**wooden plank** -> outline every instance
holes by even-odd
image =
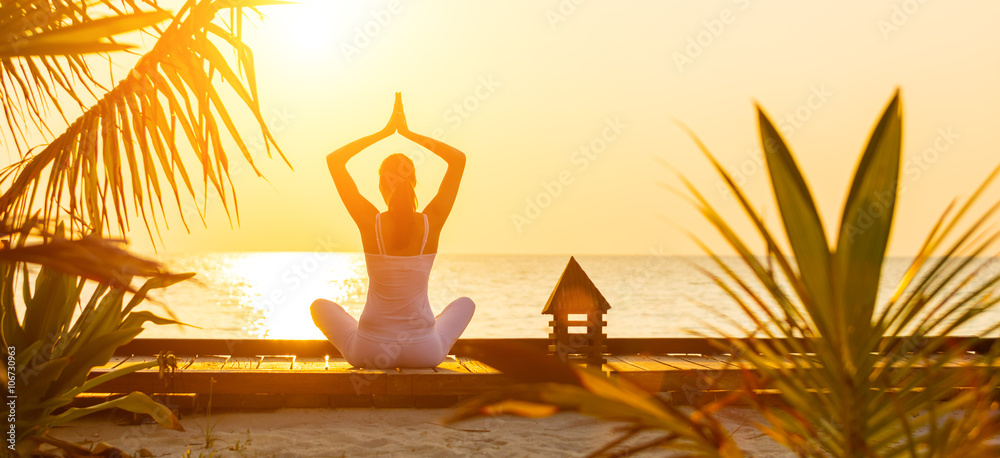
[[[116,354],[145,354],[154,355],[163,350],[171,351],[175,354],[216,354],[240,356],[295,354],[301,356],[340,356],[339,352],[328,340],[290,340],[268,339],[151,339],[139,338],[121,346],[116,350]]]
[[[275,405],[275,397],[265,396],[249,403],[238,396],[264,394],[301,395],[298,406],[310,399],[328,399],[325,405],[341,406],[346,404],[368,406],[416,406],[421,404],[421,396],[431,396],[441,402],[458,397],[473,395],[510,385],[513,380],[478,361],[466,357],[450,358],[444,367],[407,369],[373,370],[354,368],[341,359],[332,359],[334,368],[326,370],[327,360],[317,358],[291,361],[286,357],[278,363],[288,368],[264,369],[256,368],[212,370],[207,367],[220,368],[228,359],[216,356],[195,357],[190,370],[178,370],[171,379],[160,379],[157,369],[149,369],[126,375],[89,390],[93,393],[125,393],[138,390],[150,393],[187,393],[205,396],[210,392],[221,397],[221,402],[240,408],[261,407]],[[673,392],[677,402],[699,403],[711,392],[735,390],[742,388],[744,373],[736,365],[720,359],[686,355],[608,355],[608,366],[612,376],[631,382],[650,392]],[[970,357],[955,362],[954,367],[945,367],[942,372],[962,370],[981,363],[980,358]],[[107,368],[90,372],[91,379],[114,369]]]
[[[190,355],[180,355],[175,357],[177,370],[181,370],[188,367],[192,364],[195,357]]]
[[[701,355],[704,357],[723,365],[726,369],[737,369],[744,368],[753,369],[753,365],[745,361],[733,359],[732,355]]]
[[[341,356],[340,352],[327,340],[258,339],[181,339],[159,338],[138,338],[116,349],[115,355],[147,354],[154,355],[163,350],[171,351],[175,354],[224,354],[236,356],[277,355],[296,355],[300,357],[308,357]],[[477,344],[496,341],[515,342],[543,352],[549,340],[542,338],[512,338],[510,339],[460,339],[454,346],[459,347],[463,344]]]
[[[115,354],[119,356],[135,354],[154,355],[164,349],[179,355],[213,354],[240,356],[273,355],[287,355],[292,354],[302,357],[340,356],[339,352],[328,340],[229,339],[155,339],[139,338],[117,348]],[[609,352],[615,354],[636,354],[641,353],[660,354],[677,353],[711,355],[728,353],[711,344],[707,338],[608,338],[606,344]],[[493,342],[515,342],[542,352],[546,351],[550,339],[540,338],[503,338],[499,339],[460,339],[452,349],[459,349],[466,345],[477,345]],[[971,351],[982,354],[987,352],[997,338],[980,339],[970,336],[948,337],[949,346],[969,343]],[[924,346],[924,341],[904,337],[908,350],[916,350]],[[894,340],[886,338],[882,345],[887,345]]]
[[[193,370],[211,370],[215,371],[220,370],[224,367],[229,358],[228,356],[208,355],[196,355],[193,359],[192,363],[185,368],[184,371]]]
[[[280,393],[218,393],[212,396],[211,403],[213,413],[218,410],[230,409],[251,410],[271,410],[281,408],[284,403],[284,395]],[[208,401],[207,397],[199,397],[199,403],[203,402],[207,405]],[[200,405],[199,410],[204,410],[206,405]]]
[[[568,327],[578,327],[597,328],[597,326],[606,326],[608,321],[601,321],[598,325],[598,323],[585,320],[568,320],[566,321],[549,321],[549,326],[553,326],[557,324]]]
[[[293,356],[262,356],[259,364],[256,370],[266,370],[270,371],[279,370],[292,370],[295,357]]]
[[[131,358],[131,355],[124,355],[120,356],[112,356],[109,361],[105,364],[100,366],[96,366],[92,369],[99,370],[113,369],[126,362]]]
[[[959,370],[967,368],[986,368],[990,367],[989,362],[984,355],[966,354],[962,354],[953,359],[946,361],[942,365],[938,366],[938,370]],[[931,367],[939,356],[937,355],[931,355],[930,357],[921,359],[916,361],[898,360],[891,363],[894,368],[900,368],[910,364],[909,369],[921,369]],[[994,361],[991,368],[1000,368],[1000,361]],[[884,367],[886,363],[883,361],[875,364],[878,369]]]
[[[650,355],[650,358],[678,370],[684,371],[687,370],[694,370],[705,369],[701,366],[687,361],[675,355]]]
[[[620,360],[641,368],[646,371],[662,371],[671,370],[671,367],[647,356],[643,355],[617,355],[616,357]]]
[[[671,391],[677,389],[679,385],[676,381],[678,378],[674,376],[672,372],[658,371],[627,371],[623,372],[613,372],[609,375],[615,379],[624,380],[633,384],[646,391],[651,393]]]
[[[756,369],[753,363],[746,359],[741,357],[734,357],[731,355],[724,356],[719,356],[715,358],[737,368],[743,368],[752,370]]]
[[[260,362],[260,357],[256,356],[230,356],[223,368],[225,370],[252,370],[256,369]]]
[[[138,355],[132,355],[125,357],[116,356],[111,359],[108,364],[93,368],[92,370],[98,370],[123,369],[138,364],[156,362],[157,358],[152,356]],[[194,357],[177,357],[177,368],[186,367]],[[141,369],[144,371],[159,371],[156,365],[151,368]]]
[[[402,374],[432,374],[437,373],[436,368],[396,368],[397,371]]]
[[[155,356],[137,355],[131,355],[127,361],[124,361],[119,365],[116,368],[128,367],[129,366],[141,363],[154,362],[158,360]]]
[[[321,376],[320,380],[329,380],[321,383],[328,383],[333,386],[327,387],[311,387],[307,386],[303,388],[304,391],[313,392],[317,390],[324,393],[361,395],[364,394],[386,394],[388,381],[387,376],[387,372],[383,371],[365,370],[357,370],[346,372],[335,372],[328,374],[317,374]],[[298,378],[293,378],[288,381],[291,383],[297,383]],[[350,389],[342,389],[348,387]]]
[[[649,358],[669,367],[661,380],[661,391],[681,391],[730,390],[739,389],[742,385],[742,373],[737,367],[713,359],[691,355],[650,355]],[[691,397],[691,393],[685,396]]]
[[[485,373],[473,373],[451,373],[417,374],[412,375],[412,393],[422,395],[451,395],[478,394],[508,386],[514,382],[507,376],[499,372]]]
[[[170,392],[208,394],[211,388],[212,393],[246,394],[263,393],[310,394],[336,394],[353,395],[386,394],[386,372],[357,371],[347,372],[314,372],[280,371],[230,370],[226,371],[178,371],[174,376],[172,389],[168,389],[155,371],[140,371],[110,380],[88,391],[98,393],[126,393],[134,391],[142,391],[148,393]],[[101,375],[104,371],[91,371],[90,378]]]
[[[987,363],[985,356],[965,353],[945,362],[941,367],[948,368],[980,367],[986,367]],[[931,359],[935,360],[938,358],[932,355]]]
[[[719,361],[715,359],[699,355],[672,355],[677,358],[688,363],[700,366],[706,370],[713,371],[729,369],[733,368],[733,366]]]
[[[325,371],[330,369],[329,365],[325,357],[308,357],[304,358],[300,357],[295,357],[292,367],[292,370],[297,371]]]
[[[996,341],[996,338],[976,338],[972,336],[948,336],[943,349],[955,348],[961,345],[968,345],[969,351],[980,354],[986,354]],[[880,348],[885,348],[890,345],[902,346],[903,349],[908,352],[913,352],[925,347],[928,339],[924,338],[916,338],[905,336],[902,337],[884,338],[880,344]]]
[[[331,356],[328,360],[328,366],[330,370],[338,371],[342,371],[342,372],[354,369],[357,369],[343,358],[341,357],[333,357]]]
[[[606,361],[605,366],[610,368],[612,371],[621,372],[644,372],[645,370],[643,367],[629,363],[628,361],[623,360],[617,356],[611,355],[606,357]]]
[[[412,382],[413,369],[398,369],[386,371],[386,395],[397,396],[409,396],[413,395]],[[376,398],[376,406],[378,407],[379,400]]]
[[[646,391],[653,393],[663,391],[667,371],[673,369],[657,361],[645,356],[635,355],[618,355],[609,357],[606,366],[612,369],[611,376],[615,378],[627,381]]]
[[[499,373],[499,371],[477,360],[470,358],[462,356],[458,356],[457,359],[469,372],[474,373]]]
[[[449,356],[445,361],[438,365],[434,370],[436,372],[471,373],[471,371],[462,364],[462,363],[455,359],[455,357]]]

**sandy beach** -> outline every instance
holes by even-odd
[[[518,457],[529,456],[584,456],[617,436],[620,423],[603,422],[575,413],[560,413],[547,418],[535,419],[507,416],[472,419],[449,426],[442,425],[439,420],[449,414],[452,409],[285,409],[261,412],[228,412],[212,414],[214,445],[205,448],[206,415],[186,415],[180,419],[186,431],[170,431],[151,423],[135,425],[125,424],[124,417],[95,416],[79,420],[52,432],[56,437],[77,442],[107,442],[133,455],[144,447],[155,456],[181,456],[190,450],[190,456],[227,456],[265,457],[378,456],[425,456],[430,457],[463,456]],[[727,407],[717,414],[748,456],[765,457],[794,456],[752,426],[762,419],[754,410],[742,407]],[[654,449],[638,456],[671,456],[667,449]],[[657,436],[651,433],[633,438],[628,444],[639,444]]]

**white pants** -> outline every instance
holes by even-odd
[[[315,324],[341,353],[348,362],[356,367],[372,368],[419,367],[434,367],[444,361],[453,345],[471,321],[475,308],[473,301],[467,297],[461,297],[451,302],[436,318],[435,323],[436,333],[431,339],[414,343],[401,343],[376,341],[357,334],[358,321],[338,304],[325,299],[318,299],[311,304],[311,313]]]

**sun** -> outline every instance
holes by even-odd
[[[360,2],[324,0],[305,0],[291,4],[277,5],[266,9],[262,29],[266,33],[272,45],[282,50],[297,54],[305,53],[309,54],[334,49],[337,41],[343,39],[349,30],[355,26],[354,22],[357,17]]]

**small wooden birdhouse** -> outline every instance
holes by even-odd
[[[583,359],[588,367],[600,370],[605,362],[606,342],[607,337],[603,330],[606,323],[603,317],[604,313],[610,309],[610,305],[582,269],[575,259],[571,257],[566,268],[560,277],[542,312],[554,316],[549,323],[551,327],[549,353],[554,353],[562,360]],[[585,329],[585,332],[571,332],[571,328],[575,330]]]

